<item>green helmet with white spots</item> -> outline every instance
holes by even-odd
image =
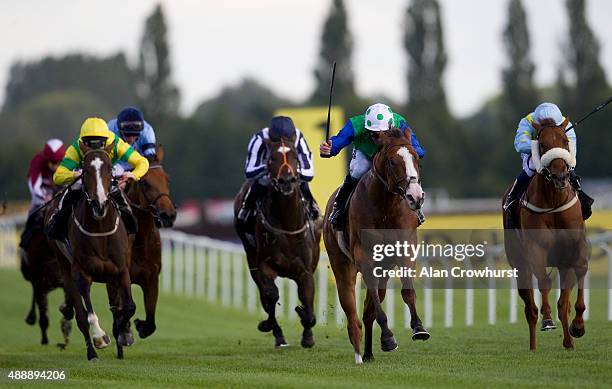
[[[377,103],[367,108],[365,115],[365,127],[367,130],[376,132],[385,131],[394,126],[394,118],[392,109],[388,106],[381,103]]]

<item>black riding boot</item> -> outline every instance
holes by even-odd
[[[303,181],[300,183],[300,187],[302,195],[307,204],[308,214],[311,220],[317,220],[321,212],[310,190],[309,185],[307,181]]]
[[[509,214],[512,227],[513,226],[517,226],[518,222],[518,201],[523,194],[526,190],[529,184],[531,179],[523,169],[517,177],[513,186],[511,190],[508,194],[503,205],[503,210]]]
[[[138,230],[138,222],[136,218],[132,212],[122,192],[119,188],[116,188],[109,193],[110,198],[116,203],[127,232],[129,234],[135,234]]]
[[[83,196],[83,190],[76,190],[68,189],[67,193],[63,197],[59,205],[55,210],[49,219],[47,224],[45,227],[45,234],[51,239],[62,241],[65,241],[67,237],[68,220],[71,214],[73,205]]]
[[[254,179],[252,182],[251,186],[245,195],[240,209],[237,216],[238,220],[242,223],[246,223],[252,219],[255,215],[255,209],[258,199],[264,194],[266,190],[266,186],[260,184],[258,180]]]
[[[589,196],[582,190],[581,183],[581,179],[573,169],[570,173],[570,183],[575,191],[576,191],[581,204],[581,208],[583,220],[587,220],[592,214],[592,206],[595,200]]]
[[[335,199],[332,211],[329,216],[329,220],[333,227],[338,230],[343,226],[344,222],[344,210],[349,197],[359,181],[359,180],[354,179],[348,174],[345,179],[344,183],[338,191]]]
[[[22,249],[27,250],[27,247],[33,235],[35,230],[41,226],[39,226],[40,220],[40,212],[32,212],[28,217],[23,231],[21,237],[19,245]]]

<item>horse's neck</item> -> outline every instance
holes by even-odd
[[[290,230],[298,229],[304,225],[305,221],[305,211],[300,192],[298,187],[291,195],[285,196],[270,187],[268,191],[268,195],[265,201],[265,209],[264,211],[267,217],[272,218],[278,225],[274,224],[275,227]]]
[[[108,209],[104,218],[100,220],[96,220],[93,216],[92,212],[87,205],[87,201],[85,199],[81,199],[75,206],[73,215],[85,229],[91,232],[104,232],[113,228],[116,222],[116,219],[119,215],[115,207],[109,202],[107,205]]]
[[[390,216],[397,213],[397,209],[401,204],[402,199],[398,196],[391,193],[380,179],[376,177],[375,173],[373,171],[367,174],[365,184],[366,192],[371,205],[376,211],[375,218],[380,219],[386,219]]]
[[[541,208],[554,208],[562,206],[570,200],[572,195],[572,192],[569,186],[562,190],[557,190],[552,182],[548,180],[541,174],[536,174],[529,186],[527,192],[527,198],[529,202]]]
[[[126,194],[126,196],[130,203],[143,209],[139,209],[131,206],[132,211],[138,220],[138,231],[135,237],[139,238],[143,237],[151,231],[155,226],[155,221],[152,214],[143,210],[147,208],[149,204],[143,192],[137,186],[130,189]]]

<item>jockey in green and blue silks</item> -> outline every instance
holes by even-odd
[[[543,121],[547,119],[552,119],[557,126],[561,126],[566,119],[561,112],[558,106],[552,103],[544,102],[537,106],[533,112],[521,119],[516,130],[514,141],[515,150],[521,155],[523,169],[517,177],[513,186],[506,198],[503,207],[505,211],[510,210],[512,215],[516,217],[516,206],[517,200],[521,198],[528,186],[531,178],[537,172],[531,158],[531,143],[537,136],[537,132],[533,125],[538,125]],[[590,205],[593,201],[582,190],[580,183],[580,179],[572,169],[570,172],[570,181],[574,189],[578,192],[583,208],[583,214],[587,219],[590,215]],[[572,148],[577,151],[577,137],[573,128],[566,132],[566,134]],[[566,122],[565,129],[573,125],[568,121]]]
[[[335,156],[345,147],[352,143],[354,147],[348,175],[336,196],[333,209],[330,215],[330,221],[335,228],[340,227],[342,214],[349,196],[362,176],[371,168],[373,157],[379,147],[370,136],[374,132],[385,131],[392,127],[396,127],[403,131],[406,137],[411,139],[411,143],[419,158],[424,158],[425,151],[419,142],[413,130],[409,127],[405,118],[393,112],[391,108],[385,104],[377,103],[367,108],[364,114],[352,117],[347,122],[337,135],[330,138],[329,143],[325,142],[321,144],[320,151],[322,155]]]

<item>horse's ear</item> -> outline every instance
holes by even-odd
[[[542,128],[539,124],[534,121],[531,124],[534,129],[535,129],[537,137],[539,134]]]
[[[82,155],[84,155],[89,151],[89,147],[86,146],[82,140],[79,140],[78,143],[79,149]]]
[[[156,161],[160,163],[161,164],[164,158],[165,154],[162,144],[158,144],[156,148]]]
[[[112,142],[104,148],[104,151],[109,155],[111,155],[112,152],[114,147],[114,142]]]

